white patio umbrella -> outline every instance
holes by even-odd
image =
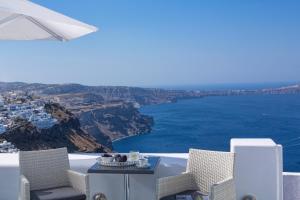
[[[53,40],[66,41],[77,38],[90,33],[97,31],[96,27],[86,24],[41,6],[31,2],[27,0],[0,0],[0,40]]]

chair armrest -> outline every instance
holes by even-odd
[[[89,199],[89,182],[88,175],[86,174],[81,173],[71,170],[67,170],[67,172],[69,180],[70,185],[75,189],[81,192],[87,196],[86,200],[87,199]]]
[[[212,200],[236,200],[236,194],[235,187],[235,183],[233,178],[229,178],[227,179],[222,181],[218,183],[211,186],[210,197],[209,199]]]
[[[158,200],[162,198],[163,197],[179,193],[187,190],[191,190],[195,188],[192,174],[188,173],[182,173],[184,174],[174,176],[166,177],[158,179],[157,184],[157,198]]]
[[[28,180],[24,175],[20,175],[20,187],[19,196],[19,200],[30,200],[30,184]]]

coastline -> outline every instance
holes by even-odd
[[[222,96],[223,95],[219,96],[207,96],[199,98],[195,97],[189,98],[176,99],[176,101],[170,102],[166,102],[155,104],[144,105],[139,108],[139,112],[141,112],[141,108],[149,106],[162,105],[176,104],[176,103],[187,100],[192,100],[205,98],[210,97],[226,97],[237,96],[235,95],[228,95]],[[251,94],[237,95],[240,96],[254,96],[269,95],[271,96],[276,95],[274,96],[281,95],[295,95],[298,93],[279,94],[275,93],[275,94],[266,93],[268,94],[261,93],[263,94],[258,94],[254,93],[256,94]],[[113,143],[116,142],[129,138],[137,136],[139,136],[147,134],[151,134],[152,131],[151,129],[151,132],[147,132],[134,135],[126,136],[112,140],[111,142]],[[153,117],[154,119],[154,116],[150,116]]]
[[[129,138],[138,136],[148,134],[146,133],[151,133],[152,131],[152,127],[155,125],[153,124],[152,123],[151,130],[150,132],[145,132],[133,135],[130,135],[122,137],[112,140],[111,139],[112,145],[115,141],[116,142]],[[150,105],[143,105],[145,106],[141,106],[138,110],[139,110],[140,113],[141,111],[140,109],[143,107],[148,106]],[[161,103],[164,104],[168,104],[175,103],[177,102],[172,102],[168,103]],[[152,117],[154,120],[154,117],[153,116],[149,116]],[[160,104],[154,104],[157,105],[162,105]]]
[[[126,140],[113,143],[114,151],[119,152],[128,152],[131,150],[137,150],[140,152],[154,153],[161,152],[176,152],[180,153],[187,152],[189,148],[195,148],[220,151],[227,151],[229,142],[231,138],[272,138],[278,143],[284,145],[286,151],[284,153],[285,157],[284,166],[286,171],[299,171],[300,167],[297,163],[299,159],[297,153],[299,150],[299,146],[290,146],[296,144],[287,142],[294,139],[299,136],[299,129],[300,116],[299,114],[300,104],[299,100],[300,94],[282,94],[277,95],[258,95],[236,96],[225,96],[188,100],[180,100],[174,104],[166,104],[163,106],[146,106],[142,108],[142,114],[149,114],[155,118],[155,125],[151,133],[147,134],[141,134],[136,137]],[[285,122],[289,122],[287,127]]]
[[[116,139],[112,140],[112,143],[122,140],[128,138],[136,136],[142,135],[144,134],[138,134],[134,135],[126,136]]]

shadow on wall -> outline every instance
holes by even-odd
[[[91,158],[87,159],[73,159],[69,161],[70,163],[71,169],[82,173],[87,173],[87,170],[93,165],[97,162],[96,159],[97,158]]]
[[[177,175],[182,173],[186,171],[187,159],[183,158],[176,158],[172,157],[162,156],[159,168],[159,177],[164,177]]]
[[[299,200],[300,198],[300,189],[299,191],[300,185],[300,174],[298,173],[284,173],[283,178],[283,190],[284,200]]]
[[[1,183],[0,192],[0,199],[4,198],[3,200],[7,198],[8,199],[18,199],[19,184],[19,177],[20,171],[18,166],[9,166],[5,167],[0,167],[0,174],[2,185]]]

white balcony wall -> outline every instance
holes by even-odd
[[[19,175],[18,158],[18,154],[0,154],[0,200],[17,200],[18,190],[18,179]],[[107,194],[109,200],[124,200],[123,194],[124,190],[123,183],[123,177],[119,175],[92,175],[90,178],[91,193],[92,195],[98,192],[103,192]],[[162,158],[157,177],[162,177],[175,175],[185,171],[186,163],[188,155],[186,154],[147,154],[150,155],[162,156]],[[300,200],[300,173],[283,173],[284,200]],[[148,194],[154,195],[153,187],[151,178],[132,177],[131,182],[131,192],[133,200],[140,200],[142,195],[144,197]],[[97,155],[93,154],[69,154],[71,169],[85,173],[90,166],[96,162]]]

